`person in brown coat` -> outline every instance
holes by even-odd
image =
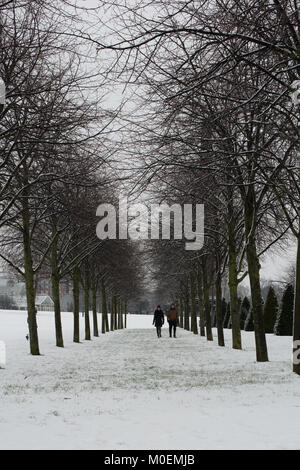
[[[178,310],[176,309],[175,304],[172,304],[170,308],[167,312],[167,318],[169,325],[169,333],[171,338],[172,336],[172,329],[173,331],[173,337],[176,338],[176,328],[178,324],[178,320],[179,316]]]

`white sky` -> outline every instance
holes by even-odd
[[[295,265],[296,259],[296,243],[291,242],[290,248],[283,250],[274,248],[268,253],[264,257],[261,261],[261,269],[260,273],[261,277],[261,280],[276,281],[281,281],[286,277],[287,271],[290,266]],[[248,276],[242,283],[243,286],[250,287]]]
[[[275,247],[261,260],[261,278],[267,280],[280,280],[284,277],[289,266],[295,263],[296,255],[296,243],[291,242],[290,249],[282,250]],[[122,86],[116,86],[114,85],[112,90],[106,98],[105,103],[109,107],[113,108],[118,106],[122,100]],[[98,0],[78,0],[76,5],[92,8],[99,6]],[[249,284],[248,278],[244,282],[245,286]],[[106,14],[108,14],[110,10],[107,10]]]
[[[272,280],[281,280],[282,276],[285,275],[285,272],[290,265],[295,264],[296,256],[296,245],[290,247],[289,250],[270,253],[268,254],[262,264],[261,274],[262,278]]]

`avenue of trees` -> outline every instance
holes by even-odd
[[[89,312],[91,302],[93,313],[93,334],[98,335],[96,298],[99,291],[102,296],[102,332],[123,327],[127,303],[132,292],[141,292],[143,272],[161,294],[175,300],[180,310],[180,326],[213,341],[212,327],[217,327],[219,346],[225,346],[223,327],[232,329],[232,347],[242,349],[242,328],[255,333],[257,362],[268,362],[266,333],[293,334],[295,343],[300,340],[300,184],[299,151],[300,30],[298,1],[289,0],[102,0],[92,9],[80,1],[76,8],[64,1],[41,2],[25,0],[20,4],[11,0],[0,6],[1,30],[1,76],[7,87],[7,101],[0,118],[1,156],[1,258],[25,280],[32,354],[39,354],[34,297],[34,277],[40,269],[51,271],[58,347],[63,345],[59,298],[59,282],[66,277],[74,281],[74,341],[79,341],[79,291],[85,292],[85,339],[91,339]],[[155,203],[177,204],[183,209],[185,204],[205,204],[204,247],[197,251],[187,251],[182,240],[152,240],[145,248],[149,261],[140,267],[142,247],[131,241],[97,240],[95,209],[102,202],[116,202],[121,182],[134,194]],[[286,246],[294,242],[298,245],[294,285],[288,285],[281,303],[271,289],[264,303],[260,270],[262,257],[275,246]],[[101,105],[107,87],[130,97],[130,101],[113,112]],[[239,298],[240,285],[248,275],[251,298]],[[229,290],[229,304],[222,298],[225,283]],[[108,296],[112,313],[110,325],[107,314]],[[300,375],[300,365],[294,364],[294,372]],[[115,164],[115,158],[119,158],[119,171]]]
[[[138,289],[135,246],[128,242],[123,244],[108,240],[101,241],[96,236],[96,208],[102,202],[115,202],[118,184],[123,180],[113,166],[114,145],[109,140],[109,130],[118,113],[102,106],[102,98],[105,94],[105,82],[93,64],[93,54],[89,47],[63,34],[67,26],[73,25],[74,19],[65,15],[57,8],[63,3],[26,0],[22,2],[12,1],[0,5],[0,75],[6,87],[5,106],[1,108],[0,125],[1,162],[0,167],[0,211],[1,242],[0,257],[7,267],[24,281],[26,289],[30,350],[33,355],[40,355],[35,300],[35,278],[40,271],[48,272],[51,277],[57,347],[64,347],[60,302],[60,280],[67,279],[73,283],[74,329],[74,342],[80,342],[79,327],[79,295],[84,294],[85,339],[100,335],[97,319],[97,296],[102,295],[102,333],[125,326],[126,303],[132,288]],[[108,305],[112,313],[110,325],[108,321]],[[93,329],[90,324],[90,309],[93,313]]]
[[[176,297],[186,315],[182,320],[183,324],[191,313],[192,331],[197,332],[195,293],[200,284],[200,333],[212,340],[210,305],[210,295],[213,285],[216,302],[216,320],[219,344],[224,345],[222,329],[222,279],[228,279],[230,298],[230,314],[234,348],[242,349],[238,288],[245,276],[249,276],[251,295],[251,312],[256,344],[257,361],[268,361],[260,271],[261,258],[274,244],[298,243],[294,304],[294,341],[300,341],[300,244],[299,99],[300,51],[299,28],[299,4],[292,0],[222,0],[132,1],[102,2],[113,25],[112,32],[94,38],[100,50],[113,55],[113,66],[129,90],[135,90],[136,109],[131,118],[135,126],[128,149],[130,155],[134,148],[140,160],[140,185],[144,185],[146,180],[153,199],[170,203],[204,203],[206,212],[205,243],[202,251],[190,254],[177,241],[153,247],[159,282],[172,287],[172,295]],[[294,371],[299,374],[300,366],[295,364]]]

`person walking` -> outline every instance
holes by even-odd
[[[169,334],[171,338],[172,336],[172,330],[173,332],[173,337],[176,338],[176,328],[178,324],[178,320],[179,316],[178,310],[176,309],[175,304],[171,304],[171,306],[167,313],[167,317],[169,325]]]
[[[153,325],[155,325],[157,333],[158,338],[162,337],[161,336],[161,329],[164,323],[164,314],[160,306],[161,305],[158,305],[156,310],[155,311],[153,321]]]

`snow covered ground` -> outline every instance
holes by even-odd
[[[0,312],[0,340],[6,341],[7,353],[6,370],[0,370],[0,449],[136,449],[300,449],[300,378],[291,373],[291,339],[268,336],[271,363],[256,364],[253,333],[243,333],[244,351],[231,351],[230,331],[226,331],[227,345],[225,349],[180,329],[177,339],[170,339],[164,327],[162,339],[157,339],[151,325],[152,317],[128,316],[128,330],[114,332],[80,345],[72,344],[72,314],[63,314],[66,347],[63,351],[54,346],[53,313],[39,313],[38,318],[41,351],[44,355],[40,357],[30,357],[26,340],[26,314],[22,312]]]

